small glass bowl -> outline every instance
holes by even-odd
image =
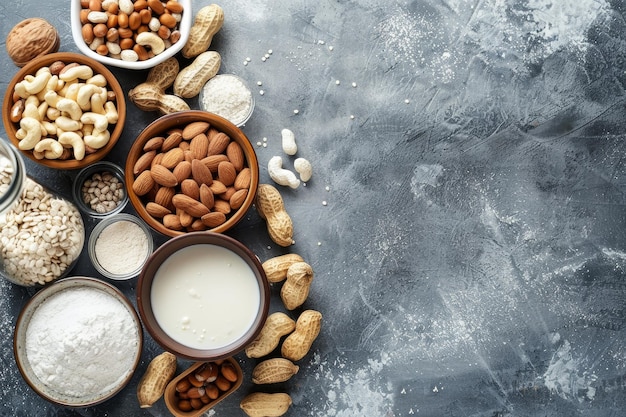
[[[88,253],[92,264],[98,272],[109,279],[121,281],[130,279],[139,275],[145,263],[154,250],[154,243],[150,229],[140,219],[133,215],[125,213],[120,213],[113,216],[107,217],[102,220],[96,225],[91,233],[88,244]],[[120,263],[112,264],[108,257],[116,257]],[[108,232],[103,238],[107,240],[99,241],[103,232]],[[124,229],[122,223],[129,223],[129,229]],[[139,236],[142,240],[141,244],[136,240]],[[138,237],[135,232],[140,233]],[[140,246],[135,248],[135,244]],[[141,247],[145,245],[145,249]]]
[[[252,92],[245,81],[240,77],[233,74],[218,74],[207,81],[200,92],[198,98],[201,109],[208,112],[216,114],[228,120],[238,127],[242,127],[250,119],[255,107],[255,100]],[[225,84],[235,82],[236,87],[242,92],[249,95],[250,100],[246,111],[237,112],[236,114],[231,114],[232,107],[241,103],[227,103],[223,100],[232,99],[230,92],[223,90],[229,86]],[[207,94],[210,88],[214,88],[218,90],[218,94],[209,98]],[[223,91],[225,97],[220,97]]]
[[[116,214],[123,210],[129,199],[125,186],[124,172],[121,167],[113,163],[105,161],[100,161],[82,169],[75,178],[73,186],[73,199],[80,210],[84,213],[92,217],[101,218]],[[101,203],[99,209],[94,205],[92,206],[89,201],[86,202],[83,195],[83,186],[85,182],[91,180],[95,174],[103,174],[108,173],[113,175],[118,179],[117,184],[122,193],[122,195],[117,202],[117,205],[109,210],[105,203]],[[94,193],[93,198],[98,198]]]

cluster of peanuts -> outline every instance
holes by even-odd
[[[80,20],[82,25],[82,37],[92,50],[101,55],[128,61],[143,61],[161,53],[166,49],[180,40],[181,35],[178,29],[184,10],[184,6],[175,0],[81,0]]]
[[[235,384],[239,380],[239,375],[233,364],[228,360],[225,361],[207,362],[199,366],[193,371],[176,383],[175,392],[177,400],[177,407],[182,411],[199,410],[228,392]]]
[[[251,180],[251,170],[248,166],[241,145],[206,122],[196,121],[156,136],[146,141],[141,155],[134,164],[133,172],[135,176],[132,186],[133,192],[142,198],[147,213],[161,223],[168,229],[176,231],[199,231],[216,228],[226,222],[229,217],[241,207],[248,196]]]

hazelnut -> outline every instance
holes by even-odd
[[[9,56],[17,66],[22,67],[35,58],[47,54],[57,52],[60,45],[60,37],[55,27],[42,18],[30,18],[22,21],[13,27],[7,36],[5,44]]]

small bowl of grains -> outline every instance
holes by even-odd
[[[91,262],[97,271],[104,276],[113,280],[127,280],[139,275],[146,261],[153,252],[154,244],[150,229],[139,219],[131,214],[120,213],[101,220],[94,228],[90,236],[88,244],[88,251]]]
[[[255,105],[254,97],[246,83],[242,78],[232,74],[218,74],[207,81],[200,92],[199,97],[199,103],[202,110],[216,114],[228,120],[238,127],[243,126],[250,118],[253,112]]]
[[[98,218],[116,214],[123,210],[128,201],[128,195],[125,190],[124,173],[121,167],[113,163],[105,161],[100,161],[81,170],[75,178],[73,188],[73,198],[81,211],[90,216]]]

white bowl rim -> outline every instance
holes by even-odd
[[[84,41],[82,35],[82,25],[79,18],[81,8],[80,5],[80,0],[72,0],[70,9],[70,19],[72,35],[75,44],[81,53],[104,64],[121,68],[137,70],[149,69],[165,61],[179,52],[184,46],[188,39],[192,23],[192,19],[193,13],[191,0],[176,0],[183,5],[184,9],[181,20],[179,23],[179,30],[181,34],[181,38],[173,45],[160,54],[150,59],[143,61],[136,61],[132,62],[100,55],[91,49]]]

